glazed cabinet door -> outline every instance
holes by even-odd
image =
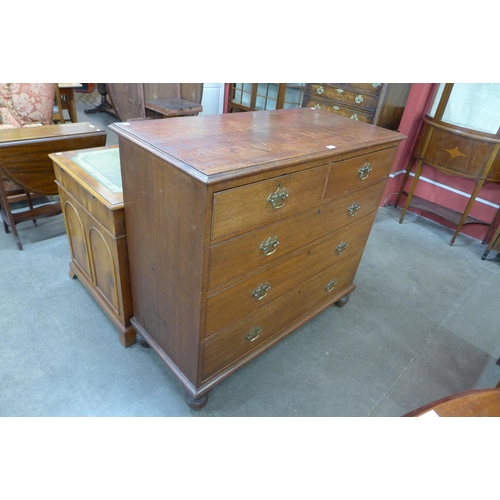
[[[250,111],[271,110],[301,107],[304,95],[305,87],[305,83],[231,83],[228,101],[228,112],[241,111]]]

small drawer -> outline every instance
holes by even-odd
[[[333,162],[325,197],[329,198],[346,195],[344,194],[354,191],[379,182],[388,177],[396,154],[397,148],[394,147],[334,163]]]
[[[217,239],[227,235],[241,233],[246,230],[270,223],[297,212],[307,209],[320,201],[323,195],[329,167],[326,165],[278,177],[221,192],[214,193],[213,207],[212,239]]]
[[[115,237],[119,237],[125,235],[125,229],[124,212],[123,207],[112,210],[110,207],[105,205],[88,191],[78,182],[63,169],[57,165],[55,165],[56,182],[60,190],[64,191],[90,215],[100,222],[100,224]]]
[[[257,272],[260,267],[267,267],[282,258],[308,244],[323,237],[328,234],[373,213],[377,210],[385,184],[381,182],[359,191],[317,206],[304,212],[217,244],[211,246],[210,251],[209,276],[209,290],[214,291],[223,285],[251,272]]]
[[[310,86],[309,95],[324,99],[331,100],[351,106],[362,108],[366,110],[375,110],[377,103],[377,97],[363,92],[357,92],[354,90],[349,90],[346,88],[332,84],[313,84]]]
[[[364,111],[346,106],[339,103],[335,103],[307,97],[304,106],[323,110],[351,119],[365,123],[372,124],[373,122],[373,113],[369,111]]]
[[[252,276],[208,297],[205,336],[208,337],[230,323],[236,321],[273,300],[290,289],[320,273],[325,269],[337,264],[364,248],[375,214],[374,213],[354,224],[346,226],[307,246],[294,253],[287,259],[267,270]]]
[[[338,265],[331,268],[308,281],[297,286],[247,316],[240,321],[231,325],[205,340],[203,360],[202,379],[206,380],[221,371],[248,354],[307,314],[321,305],[341,297],[352,283],[363,252],[358,252]]]

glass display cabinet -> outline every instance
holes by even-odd
[[[301,107],[304,96],[305,83],[231,83],[228,101],[228,112],[267,110],[294,108]]]
[[[402,195],[406,194],[406,200],[399,222],[402,223],[410,206],[435,214],[451,222],[456,228],[449,245],[452,245],[464,224],[484,224],[490,226],[483,241],[487,242],[497,220],[486,222],[469,216],[470,211],[481,189],[486,182],[500,183],[500,84],[490,83],[467,84],[463,83],[445,83],[438,86],[429,112],[423,116],[420,131],[395,204],[398,207]],[[475,186],[468,198],[462,211],[458,212],[436,203],[413,196],[425,164],[449,176],[458,176],[475,181]],[[405,191],[408,178],[415,163],[414,178],[407,191]]]

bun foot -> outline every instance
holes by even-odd
[[[136,342],[141,346],[144,348],[148,348],[150,347],[146,340],[144,336],[138,333],[136,333]]]
[[[342,307],[347,304],[350,298],[350,295],[345,295],[345,296],[341,298],[336,302],[335,303],[336,306],[341,307]]]
[[[195,398],[188,393],[186,393],[186,395],[185,399],[188,406],[192,409],[197,411],[204,407],[208,401],[208,394],[203,395],[199,398]]]

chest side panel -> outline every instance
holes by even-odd
[[[120,148],[125,210],[133,303],[134,318],[148,333],[163,351],[192,384],[196,384],[204,276],[204,261],[206,233],[207,187],[150,152],[128,141],[120,139]]]

